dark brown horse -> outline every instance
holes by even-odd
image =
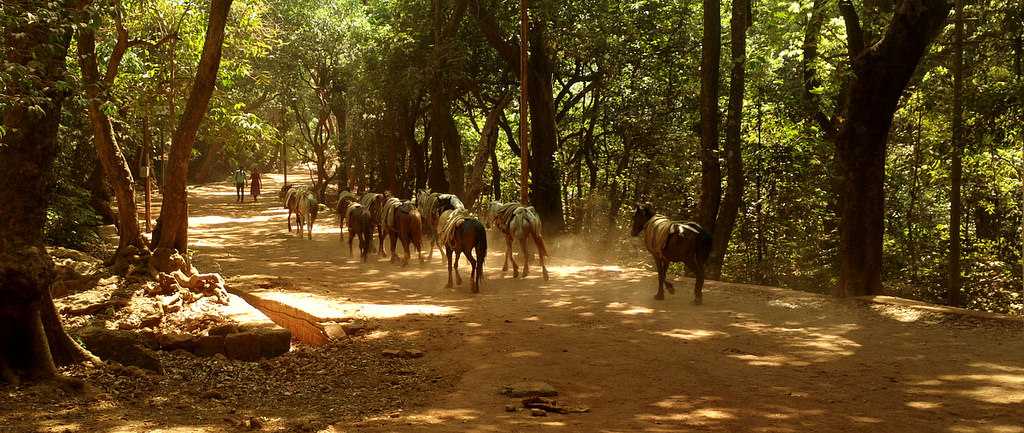
[[[354,193],[347,191],[342,191],[339,195],[338,202],[336,206],[336,210],[338,214],[339,226],[339,236],[341,240],[344,240],[344,233],[341,229],[345,227],[345,223],[350,204],[357,203],[358,199]]]
[[[449,280],[445,288],[452,288],[453,256],[454,252],[454,272],[457,285],[461,285],[462,281],[458,269],[458,263],[461,253],[465,255],[471,266],[471,291],[478,294],[483,277],[483,271],[487,248],[486,230],[480,221],[469,216],[468,212],[464,209],[444,211],[439,219],[439,240],[444,246],[447,260]],[[475,257],[470,253],[475,251]]]
[[[419,261],[422,265],[423,261],[421,248],[422,246],[422,221],[420,211],[410,202],[405,202],[395,209],[393,215],[394,224],[393,222],[394,231],[390,233],[391,241],[392,262],[396,261],[398,256],[396,246],[397,241],[401,241],[404,249],[405,255],[402,266],[407,266],[410,259],[410,253],[409,244],[412,243],[416,248]]]
[[[373,225],[372,218],[368,210],[360,204],[356,203],[347,208],[347,218],[349,237],[349,246],[350,258],[353,254],[352,242],[354,238],[358,236],[361,261],[365,263],[367,260],[371,242]]]
[[[654,299],[664,300],[664,289],[675,295],[674,285],[666,280],[666,273],[671,262],[681,262],[695,274],[695,283],[693,304],[702,304],[702,290],[705,278],[704,269],[712,244],[711,234],[697,223],[691,222],[670,221],[667,217],[655,213],[652,203],[644,203],[636,206],[632,221],[631,236],[637,236],[643,233],[645,245],[654,258],[658,273],[658,291]]]

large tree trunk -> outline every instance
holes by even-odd
[[[488,114],[481,132],[480,142],[473,160],[471,173],[466,183],[468,188],[463,200],[467,207],[472,207],[483,192],[486,184],[484,178],[484,170],[488,162],[489,157],[493,154],[497,141],[499,128],[498,123],[501,113],[511,99],[511,94],[506,93],[501,96],[496,104]]]
[[[203,183],[210,180],[216,163],[220,161],[220,156],[224,146],[224,142],[216,137],[212,137],[206,152],[205,152],[194,177],[196,182]]]
[[[748,14],[749,6],[746,0],[733,0],[730,25],[731,40],[730,44],[731,56],[731,67],[729,97],[725,143],[727,174],[728,181],[724,197],[713,232],[712,247],[706,271],[710,279],[720,279],[725,256],[743,197],[744,187],[744,179],[742,155],[742,120],[745,85],[746,33],[751,18]]]
[[[551,235],[561,233],[564,228],[564,220],[561,189],[561,175],[555,164],[555,156],[558,146],[558,132],[553,99],[553,86],[552,60],[548,52],[546,37],[546,23],[539,18],[530,34],[530,58],[528,62],[529,78],[528,95],[529,101],[530,135],[530,157],[529,162],[531,179],[530,202],[542,217],[544,234]]]
[[[847,93],[848,107],[845,118],[841,121],[836,142],[840,200],[840,281],[834,293],[838,296],[876,295],[881,288],[882,243],[884,227],[884,172],[887,141],[894,114],[901,96],[927,48],[944,25],[951,5],[942,0],[904,0],[898,7],[882,39],[874,45],[865,45],[852,5],[840,3],[846,20],[853,74]]]
[[[13,49],[7,51],[6,61],[31,70],[38,79],[38,88],[5,81],[3,91],[15,101],[3,111],[3,125],[6,132],[0,139],[0,172],[17,181],[0,188],[0,222],[0,277],[0,355],[0,380],[16,383],[22,380],[48,379],[56,376],[56,366],[92,358],[67,336],[56,313],[49,292],[54,267],[43,243],[43,227],[54,180],[52,167],[57,151],[57,136],[62,104],[66,94],[56,83],[66,80],[65,61],[71,36],[68,30],[57,30],[54,26],[67,24],[29,19],[29,14],[36,16],[71,16],[72,10],[52,10],[51,2],[22,0],[4,4],[5,12],[10,20],[6,25],[2,43]],[[46,98],[32,102],[42,109],[41,113],[30,110],[24,101],[31,97]]]
[[[719,0],[703,0],[703,27],[700,102],[701,137],[701,190],[698,208],[698,222],[708,230],[713,232],[717,219],[722,194],[721,181],[721,169],[718,158],[719,146],[718,135],[719,121],[718,98],[719,94],[721,41],[720,4]]]
[[[117,202],[119,237],[118,254],[130,246],[144,252],[148,248],[140,230],[133,178],[127,161],[113,133],[111,121],[101,108],[102,101],[106,100],[105,90],[100,87],[112,84],[99,78],[95,46],[95,34],[91,27],[85,27],[79,31],[77,41],[83,81],[88,100],[87,107],[94,134],[94,140],[98,158],[114,193]]]
[[[86,180],[90,194],[90,205],[99,215],[103,224],[117,224],[117,215],[112,211],[111,198],[111,193],[106,183],[106,178],[103,174],[102,165],[99,163],[98,158],[94,162],[94,167],[88,176]]]
[[[183,253],[187,251],[187,193],[186,189],[188,166],[197,131],[207,110],[209,101],[215,85],[220,61],[226,22],[232,0],[211,0],[208,24],[202,53],[191,92],[180,123],[173,136],[170,154],[165,168],[162,209],[154,233],[154,243],[156,248],[171,248]]]
[[[552,60],[549,55],[546,39],[546,24],[542,18],[537,18],[532,23],[534,27],[530,33],[530,55],[527,65],[529,84],[528,88],[529,114],[531,129],[529,166],[531,174],[530,202],[542,216],[545,235],[559,233],[564,229],[560,175],[555,164],[555,154],[558,142],[557,125],[552,94]],[[505,62],[508,69],[520,77],[520,47],[517,37],[510,40],[503,35],[494,15],[493,4],[484,5],[479,0],[474,8],[477,13],[479,27],[488,42]]]
[[[954,49],[953,82],[953,104],[951,140],[953,153],[950,177],[951,186],[950,199],[949,245],[948,260],[948,275],[946,299],[947,304],[954,306],[961,306],[961,252],[960,237],[962,208],[961,199],[963,136],[963,103],[962,99],[963,75],[963,13],[962,0],[955,0]]]

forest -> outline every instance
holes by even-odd
[[[1024,401],[1024,117],[1024,3],[1007,0],[519,0],[5,0],[1,7],[0,173],[9,179],[0,198],[0,319],[0,382],[19,387],[0,408],[0,421],[25,431],[147,431],[157,425],[285,431],[383,431],[540,429],[532,417],[558,420],[557,431],[836,431],[863,431],[880,422],[884,431],[1019,431],[1024,419],[1007,408]],[[835,404],[839,419],[813,412],[836,402],[807,399],[772,406],[773,390],[752,391],[754,374],[785,370],[774,382],[788,396],[822,392],[799,367],[840,370],[852,396]],[[105,362],[134,365],[100,349],[123,332],[156,345],[145,351],[162,375],[100,367]],[[725,362],[718,379],[674,377],[664,383],[635,371],[670,364],[685,359],[687,375],[703,363]],[[528,389],[522,407],[505,406],[491,388],[520,379],[555,383],[560,399]],[[283,354],[237,354],[229,341],[285,331]],[[45,419],[65,397],[78,403],[58,430]],[[247,329],[235,306],[264,318],[271,328]],[[120,425],[81,402],[110,400]],[[636,332],[644,349],[631,361],[623,342]],[[910,347],[919,357],[909,365],[884,363]],[[259,361],[258,372],[236,373],[230,364]],[[313,378],[335,368],[350,372],[332,382]],[[40,379],[56,378],[56,389],[24,388]],[[644,376],[638,392],[616,374]],[[192,401],[175,405],[178,389],[192,388]],[[267,352],[270,343],[246,342],[247,350]],[[199,353],[217,335],[220,352]],[[606,394],[639,395],[635,405]],[[550,335],[543,344],[528,338],[531,331]],[[590,367],[574,380],[574,361]],[[945,417],[930,418],[933,407],[947,407]],[[920,390],[934,375],[942,387]],[[305,410],[299,397],[319,395]],[[280,387],[253,391],[260,382]]]

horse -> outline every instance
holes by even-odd
[[[431,193],[429,189],[419,189],[414,199],[415,205],[420,209],[426,232],[431,236],[431,243],[428,249],[428,261],[432,259],[433,250],[435,246],[443,253],[442,246],[438,241],[438,219],[445,210],[465,209],[465,206],[459,198],[453,194]]]
[[[366,262],[370,247],[372,236],[372,230],[373,226],[371,216],[369,212],[365,207],[358,203],[351,203],[346,210],[346,219],[348,223],[349,242],[349,247],[350,257],[354,256],[352,247],[353,239],[358,236],[359,242],[360,255],[362,262]]]
[[[504,236],[507,244],[503,272],[508,271],[508,263],[511,259],[513,270],[513,278],[519,278],[518,266],[512,254],[514,240],[519,242],[524,262],[523,269],[523,277],[528,276],[530,255],[528,247],[528,240],[532,240],[538,249],[538,256],[542,269],[543,280],[548,281],[549,274],[546,268],[545,258],[548,254],[542,234],[542,226],[540,218],[533,206],[523,206],[516,202],[503,204],[496,201],[488,203],[486,220],[488,227],[495,225]]]
[[[438,219],[439,235],[439,241],[445,248],[448,270],[448,283],[445,288],[452,288],[452,275],[453,267],[452,254],[455,253],[454,269],[457,285],[461,285],[462,281],[458,269],[458,261],[461,253],[465,255],[471,266],[471,289],[472,293],[478,293],[483,277],[483,269],[486,256],[487,246],[486,232],[483,224],[464,209],[454,209],[443,212]],[[476,258],[471,254],[475,250]]]
[[[391,243],[392,261],[394,261],[398,255],[396,247],[396,241],[401,241],[405,252],[405,257],[402,266],[407,266],[410,258],[410,253],[409,244],[411,243],[416,247],[418,259],[421,264],[424,263],[421,250],[422,242],[422,230],[421,215],[419,211],[412,203],[407,201],[403,203],[393,211],[393,220],[394,230],[391,234]]]
[[[339,236],[341,240],[344,240],[344,235],[342,230],[345,226],[346,217],[349,210],[349,206],[353,203],[358,203],[357,196],[353,193],[349,191],[343,191],[339,193],[339,197],[336,208],[339,218]]]
[[[389,237],[392,239],[392,250],[391,248],[392,257],[391,262],[396,261],[394,245],[397,238],[397,226],[395,218],[397,209],[402,205],[402,201],[395,197],[388,197],[383,204],[380,214],[378,224],[381,242],[381,251],[383,256],[387,256],[383,248],[385,244],[385,239]]]
[[[366,192],[359,200],[360,204],[370,213],[373,226],[370,230],[376,229],[379,240],[380,254],[386,256],[384,249],[383,230],[380,224],[384,204],[387,198],[386,195],[370,192]]]
[[[695,274],[695,282],[693,303],[699,306],[702,302],[702,290],[705,278],[705,267],[712,245],[712,236],[706,229],[694,222],[675,221],[655,212],[652,203],[636,204],[632,222],[631,235],[635,237],[643,233],[645,246],[654,258],[658,274],[658,291],[654,298],[663,301],[665,288],[670,294],[675,294],[674,286],[670,281],[666,281],[666,273],[671,262],[681,262]]]
[[[312,229],[319,210],[319,204],[313,191],[305,187],[290,188],[286,195],[286,202],[289,206],[289,219],[292,212],[296,214],[297,225],[298,233],[302,236],[304,223],[307,228],[308,234],[308,238],[312,240]],[[290,230],[290,218],[289,220],[289,232]]]
[[[291,208],[289,205],[288,200],[290,196],[288,192],[297,186],[293,184],[284,184],[278,194],[279,197],[282,201],[283,208],[289,211],[287,220],[288,228],[289,232],[291,232]]]
[[[288,210],[287,223],[289,232],[291,232],[291,218],[299,196],[297,193],[300,189],[304,190],[308,189],[307,187],[293,184],[285,184],[279,192],[279,196],[282,200],[283,207]],[[297,217],[297,223],[301,228],[301,222],[299,222]]]

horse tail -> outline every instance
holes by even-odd
[[[422,243],[422,217],[420,211],[413,207],[409,212],[409,230],[413,241],[418,248],[420,248]]]

